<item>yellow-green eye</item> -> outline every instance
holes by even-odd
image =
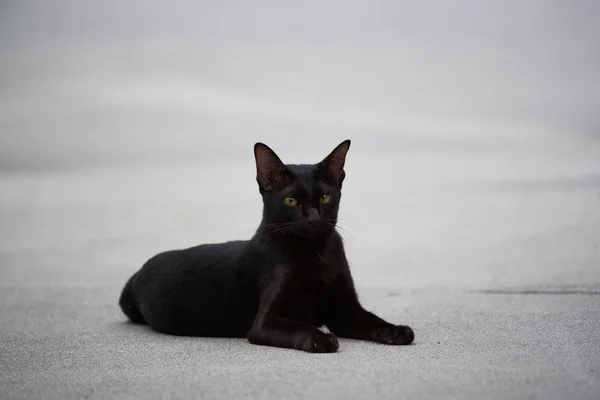
[[[332,201],[332,197],[331,194],[327,193],[323,195],[322,195],[320,199],[320,203],[323,204],[327,204],[331,202]]]
[[[284,204],[288,206],[292,207],[296,206],[298,202],[296,198],[290,197],[289,196],[284,198]]]

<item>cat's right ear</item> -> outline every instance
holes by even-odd
[[[257,181],[261,190],[267,191],[271,190],[284,178],[286,171],[285,165],[283,163],[273,150],[263,143],[258,142],[254,146],[254,151],[256,163],[257,175]]]
[[[349,138],[341,143],[323,160],[318,164],[320,168],[326,172],[326,176],[332,176],[337,179],[338,183],[340,183],[344,180],[345,176],[344,166],[345,164],[346,155],[350,147],[351,141]]]

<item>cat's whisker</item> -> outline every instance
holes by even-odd
[[[338,223],[342,223],[346,224],[350,223],[356,225],[357,227],[361,227],[364,226],[360,223],[356,221],[349,219],[341,217],[338,217]]]
[[[352,241],[356,243],[356,240],[354,236],[345,228],[334,222],[327,222],[327,224],[334,228],[343,239],[347,239]]]
[[[267,228],[274,229],[281,228],[294,225],[296,224],[292,222],[285,222],[283,223],[271,223],[267,225],[266,224]]]
[[[276,234],[281,233],[285,233],[287,232],[295,229],[295,224],[291,224],[289,225],[283,226],[272,229],[271,232],[272,233]]]
[[[282,239],[292,233],[297,228],[297,224],[292,222],[290,223],[271,224],[268,226],[275,225],[279,225],[274,228],[270,230],[271,235],[269,240],[267,241],[266,246],[268,247],[275,242]]]
[[[347,233],[336,229],[338,233],[342,238],[345,242],[347,240],[352,242],[355,243],[357,242],[355,238],[349,234]]]
[[[354,237],[348,228],[342,225],[339,224],[335,227],[343,231],[347,234],[354,238]]]

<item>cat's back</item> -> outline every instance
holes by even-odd
[[[204,244],[188,248],[162,252],[149,259],[135,275],[135,292],[138,298],[148,300],[168,294],[168,298],[176,301],[193,299],[198,301],[198,297],[212,297],[215,290],[220,292],[235,291],[239,285],[244,283],[239,281],[240,271],[240,259],[247,245],[247,241],[232,241],[230,242]],[[246,280],[253,279],[249,275]]]
[[[153,272],[157,272],[163,274],[169,274],[186,271],[201,274],[216,269],[224,271],[236,267],[241,257],[248,245],[248,241],[237,240],[219,243],[211,243],[203,244],[183,249],[168,250],[157,254],[149,259],[143,266],[140,273],[144,271]]]

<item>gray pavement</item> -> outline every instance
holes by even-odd
[[[463,398],[482,399],[536,398],[543,399],[597,399],[600,388],[598,376],[600,297],[591,295],[502,295],[451,293],[391,293],[385,290],[362,290],[363,301],[389,319],[413,323],[418,336],[416,343],[408,347],[392,347],[341,339],[339,352],[331,355],[314,355],[296,351],[254,346],[241,339],[201,339],[174,337],[156,334],[145,328],[124,323],[114,305],[117,288],[79,288],[66,289],[2,288],[2,346],[3,362],[0,394],[2,398],[52,399],[79,398],[191,398],[214,399],[244,398],[267,399]]]
[[[557,2],[544,0],[489,2],[470,0],[429,4],[404,1],[364,2],[359,1],[301,2],[290,8],[275,0],[252,2],[145,1],[3,1],[0,8],[0,399],[142,398],[369,399],[431,398],[504,399],[600,399],[600,145],[597,119],[600,102],[598,3],[585,1]],[[361,299],[366,307],[393,321],[411,325],[416,331],[415,345],[399,348],[341,339],[338,354],[319,355],[251,345],[243,340],[170,337],[127,323],[116,303],[123,283],[150,256],[165,249],[249,237],[261,219],[251,149],[255,140],[269,143],[288,163],[317,161],[348,136],[354,142],[348,158],[340,225]]]

